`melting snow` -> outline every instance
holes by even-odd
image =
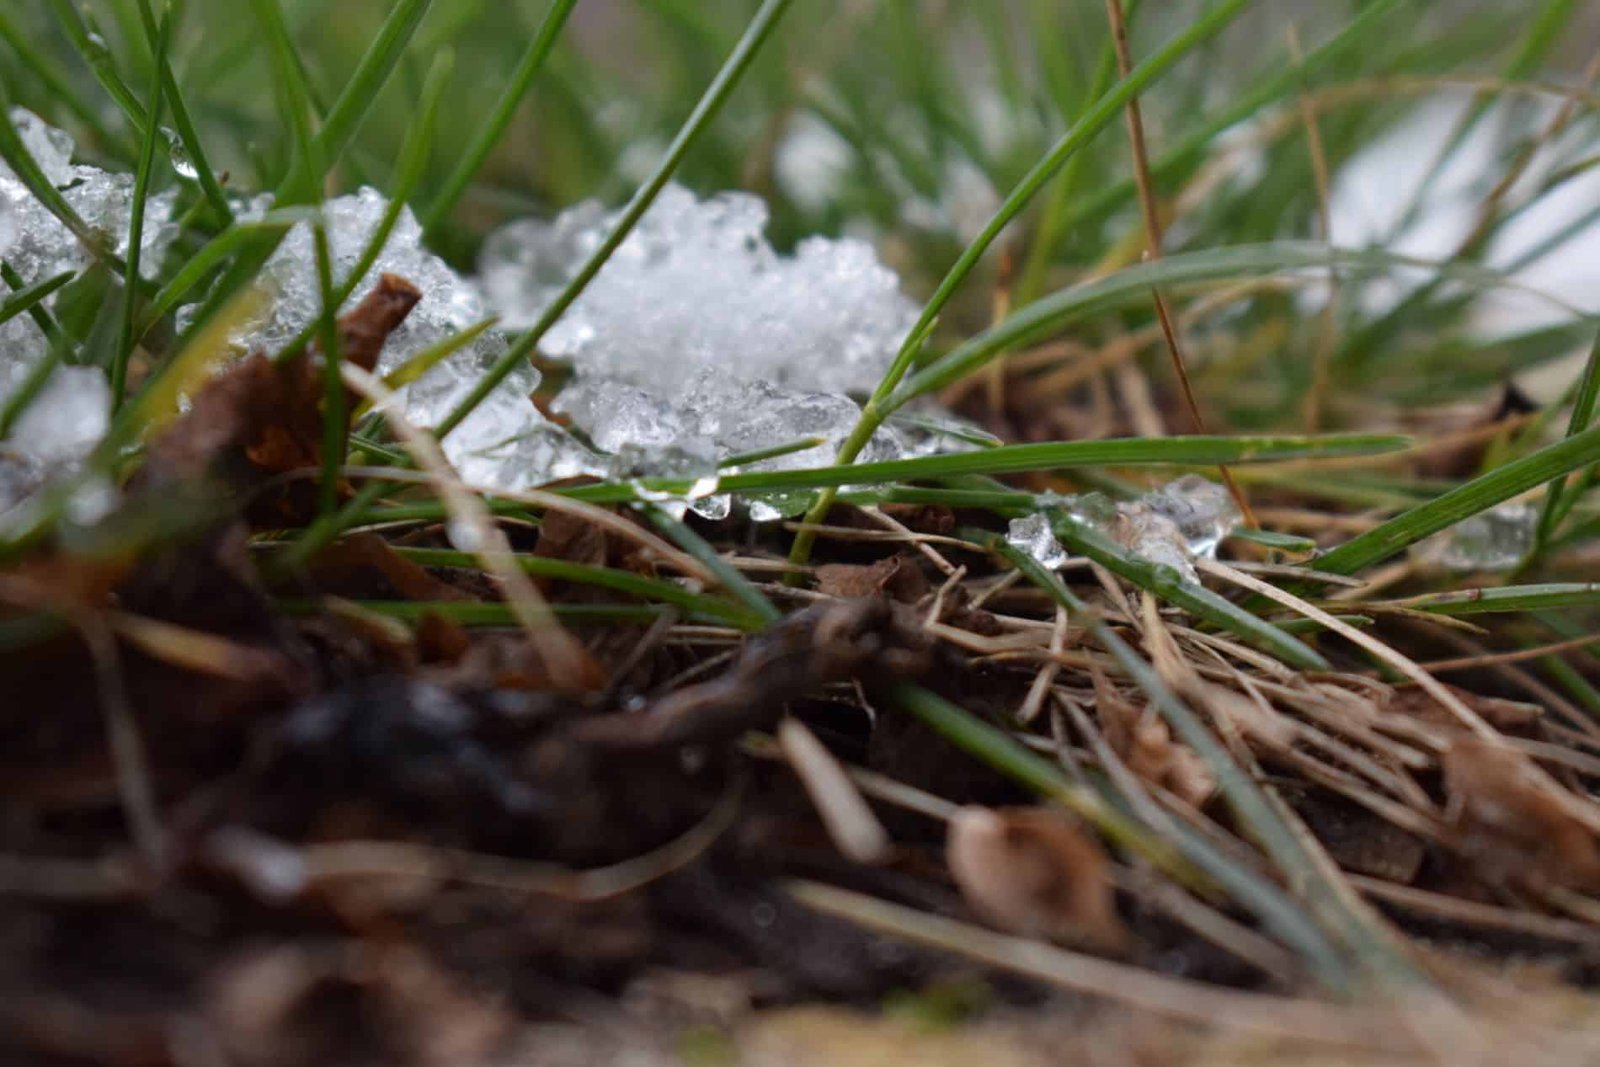
[[[0,514],[7,511],[47,481],[76,468],[106,432],[111,397],[105,375],[97,368],[62,366],[54,371],[0,444]],[[90,227],[108,234],[117,253],[125,256],[134,182],[131,175],[110,174],[91,166],[73,164],[74,143],[69,135],[18,107],[9,113],[28,151],[45,177]],[[33,194],[4,162],[0,162],[0,258],[16,271],[25,286],[89,266],[91,254]],[[47,339],[28,315],[17,315],[0,325],[0,408],[20,388],[47,353]],[[153,278],[177,229],[171,218],[173,195],[161,194],[147,201],[141,252],[141,274]]]
[[[1214,559],[1219,544],[1237,522],[1240,515],[1224,487],[1196,475],[1186,475],[1131,501],[1114,502],[1100,492],[1068,496],[1047,495],[1040,498],[1044,509],[1033,515],[1011,521],[1007,541],[1051,570],[1061,566],[1069,557],[1050,529],[1049,511],[1057,508],[1142,558],[1175,568],[1188,582],[1199,580],[1193,562],[1197,558]]]
[[[1516,567],[1533,547],[1539,514],[1536,506],[1523,502],[1507,502],[1468,518],[1416,544],[1412,554],[1423,564],[1446,570],[1483,572],[1508,570]]]
[[[789,257],[776,253],[764,237],[767,207],[754,195],[727,193],[701,200],[681,187],[669,186],[541,343],[544,355],[572,362],[575,377],[555,403],[599,448],[613,455],[613,474],[708,474],[730,458],[820,437],[822,444],[752,463],[740,469],[787,469],[828,463],[860,416],[857,400],[877,384],[915,320],[916,309],[899,290],[898,279],[862,240],[809,238]],[[610,232],[618,216],[586,202],[549,221],[519,220],[490,236],[480,263],[482,291],[507,326],[522,329],[536,322],[562,287]],[[895,430],[884,430],[864,450],[863,460],[897,457],[909,447]],[[804,493],[753,502],[756,518],[775,518],[799,505]]]

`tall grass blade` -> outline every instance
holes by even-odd
[[[113,412],[123,403],[129,361],[138,339],[135,328],[141,277],[140,273],[145,216],[154,166],[156,145],[160,137],[160,118],[163,106],[164,84],[162,74],[170,41],[171,23],[165,16],[156,31],[152,44],[154,60],[147,112],[149,119],[144,131],[129,212],[127,251],[127,269],[124,277],[122,314],[110,367],[110,387]]]
[[[460,197],[501,139],[559,36],[577,0],[553,0],[534,38],[476,136],[421,217],[425,233],[435,232],[450,214]]]

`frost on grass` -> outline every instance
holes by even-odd
[[[1413,550],[1414,557],[1425,566],[1454,571],[1504,571],[1516,567],[1533,547],[1539,512],[1531,503],[1507,502],[1472,516],[1418,543]]]
[[[1010,522],[1007,541],[1051,570],[1061,566],[1069,557],[1051,530],[1049,513],[1057,509],[1142,559],[1175,568],[1188,582],[1199,580],[1193,561],[1197,558],[1214,559],[1218,547],[1240,516],[1225,488],[1197,475],[1185,475],[1132,501],[1115,502],[1100,492],[1066,496],[1050,494],[1040,497],[1042,511]]]
[[[105,376],[98,368],[62,366],[50,372],[12,424],[4,442],[0,442],[0,513],[5,513],[52,478],[75,469],[104,435],[109,419],[111,397]],[[23,143],[44,176],[89,227],[106,235],[107,246],[125,258],[135,179],[73,162],[73,138],[20,107],[9,113]],[[94,254],[35,196],[6,163],[0,161],[0,258],[18,274],[25,287],[90,265]],[[0,410],[4,410],[39,370],[48,353],[48,340],[29,315],[17,315],[0,325]],[[147,200],[141,249],[141,275],[154,277],[177,228],[171,218],[173,195],[163,193]]]
[[[809,237],[789,256],[777,254],[764,237],[768,209],[757,196],[727,193],[701,200],[680,187],[669,186],[540,343],[545,356],[571,362],[575,375],[554,406],[613,458],[613,474],[707,474],[742,455],[805,446],[740,465],[740,469],[784,469],[827,464],[860,417],[858,400],[878,383],[915,320],[915,309],[866,242]],[[616,224],[617,216],[586,202],[549,221],[523,220],[504,227],[487,240],[480,265],[482,291],[508,328],[532,326]],[[862,460],[894,458],[909,448],[897,430],[885,430],[869,443]],[[756,518],[771,518],[797,507],[805,494],[751,502]]]
[[[446,454],[468,483],[513,491],[593,469],[592,456],[540,413],[530,398],[540,376],[530,365],[517,367],[443,442]],[[478,289],[423,246],[421,229],[409,207],[402,207],[378,258],[353,290],[350,306],[362,299],[386,272],[402,277],[420,289],[424,299],[387,341],[377,369],[381,376],[418,368],[417,360],[487,316]],[[230,340],[241,351],[279,352],[318,319],[322,304],[311,223],[302,221],[289,230],[260,275],[271,298],[262,314],[238,327]],[[404,389],[404,415],[418,426],[434,427],[442,423],[507,349],[504,334],[489,330],[437,363]],[[391,204],[380,192],[365,187],[355,193],[329,200],[322,206],[335,288],[347,282],[376,234]],[[240,216],[259,219],[269,205],[268,198],[258,198]]]

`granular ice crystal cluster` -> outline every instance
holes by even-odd
[[[1045,510],[1010,522],[1007,541],[1051,570],[1060,566],[1069,558],[1050,528],[1049,511],[1058,509],[1085,526],[1147,561],[1174,567],[1188,582],[1199,580],[1193,561],[1198,558],[1214,559],[1218,547],[1240,516],[1225,488],[1197,475],[1185,475],[1132,501],[1113,501],[1102,493],[1063,496],[1048,494],[1039,499]]]
[[[875,387],[910,330],[916,311],[867,243],[813,237],[781,256],[765,241],[766,206],[758,197],[729,193],[702,200],[680,187],[668,186],[580,296],[541,339],[542,355],[571,364],[573,376],[553,403],[576,433],[547,420],[531,399],[540,379],[532,365],[519,365],[444,440],[445,453],[469,484],[508,492],[583,473],[624,478],[673,475],[697,480],[690,506],[706,515],[726,515],[729,503],[711,480],[724,472],[826,465],[861,417],[860,399]],[[403,206],[375,262],[354,287],[348,309],[388,272],[419,288],[423,300],[386,343],[377,371],[388,375],[495,312],[501,321],[403,387],[404,416],[421,427],[439,427],[507,350],[509,334],[533,325],[616,224],[618,216],[588,202],[547,221],[514,222],[488,238],[479,280],[464,279],[424,247],[420,225]],[[235,325],[230,340],[237,352],[280,352],[316,323],[323,307],[311,223],[308,219],[291,226],[259,275],[267,298],[254,318]],[[107,398],[103,381],[91,385],[71,367],[44,387],[27,425],[45,420],[29,455],[13,454],[2,482],[24,495],[65,455],[80,455],[104,433]],[[89,255],[9,171],[0,170],[0,252],[32,282],[88,264]],[[91,226],[125,234],[133,179],[71,164],[71,140],[25,112],[15,119],[42,169]],[[350,277],[392,206],[379,192],[365,188],[321,205],[336,288]],[[859,456],[866,461],[972,446],[962,427],[936,417],[899,421],[876,434]],[[25,316],[0,328],[0,397],[20,383],[44,352],[43,338]],[[150,201],[144,261],[153,271],[173,233],[170,193]],[[808,492],[750,499],[752,516],[770,520],[800,509]],[[262,195],[239,205],[240,221],[260,220],[272,204]],[[179,311],[179,330],[192,324],[195,305]]]
[[[111,396],[104,373],[97,368],[62,366],[51,372],[0,443],[0,515],[51,479],[75,469],[104,435],[109,418]],[[9,113],[22,141],[44,177],[92,230],[105,234],[107,247],[126,257],[134,178],[71,162],[75,146],[69,134],[52,127],[31,112],[18,108]],[[26,287],[68,271],[79,271],[90,265],[94,254],[40,201],[9,166],[0,161],[0,257],[18,274]],[[28,315],[18,315],[0,324],[0,410],[33,374],[49,351],[45,335]],[[170,193],[151,197],[146,204],[141,250],[141,274],[152,278],[177,230],[171,219],[173,198]],[[0,299],[7,289],[0,282]]]
[[[727,193],[701,200],[680,187],[669,186],[540,344],[544,355],[572,362],[575,378],[555,403],[601,449],[616,456],[621,473],[685,474],[710,471],[729,458],[819,438],[821,444],[747,465],[740,469],[779,469],[826,464],[860,416],[856,399],[876,386],[915,320],[915,309],[865,241],[809,238],[790,256],[779,255],[763,237],[768,211],[759,197]],[[506,326],[520,329],[535,323],[570,277],[605,239],[618,218],[591,204],[578,205],[549,222],[526,220],[511,224],[489,237],[480,262],[480,286]],[[863,454],[865,460],[901,455],[907,446],[891,429],[880,433]],[[795,506],[792,499],[755,508],[759,519]]]

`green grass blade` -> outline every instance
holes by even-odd
[[[384,386],[391,391],[399,389],[415,381],[451,355],[474,342],[497,322],[497,318],[488,318],[460,330],[421,350],[382,378]]]
[[[967,341],[912,375],[881,406],[890,412],[917,397],[944,388],[1010,350],[1048,336],[1079,317],[1147,299],[1152,286],[1168,290],[1188,284],[1254,277],[1280,272],[1323,269],[1422,268],[1468,284],[1499,285],[1507,281],[1500,273],[1470,266],[1424,261],[1376,250],[1338,250],[1314,242],[1284,241],[1216,248],[1167,256],[1158,261],[1145,262],[1046,296]]]
[[[82,219],[44,174],[22,140],[10,114],[10,103],[0,82],[0,156],[18,179],[82,244],[98,257],[113,263],[120,272],[122,265],[107,246],[108,242]]]
[[[278,0],[251,0],[251,7],[266,38],[267,51],[277,86],[278,106],[282,123],[290,131],[295,154],[288,173],[279,189],[279,202],[319,202],[324,159],[320,140],[313,137],[310,126],[312,109],[309,87],[297,59],[297,52]]]
[[[113,412],[121,406],[126,385],[127,368],[138,338],[135,327],[138,303],[145,214],[154,166],[156,145],[161,135],[159,126],[164,94],[162,73],[170,40],[171,20],[164,17],[156,31],[152,44],[155,60],[147,110],[149,119],[144,131],[129,212],[127,251],[127,270],[124,277],[122,313],[110,367],[110,389]]]
[[[124,159],[134,159],[137,150],[127,139],[112,132],[96,109],[79,93],[70,76],[56,67],[48,53],[27,40],[6,10],[0,10],[0,39],[5,41],[20,64],[25,67],[37,81],[47,89],[50,97],[65,106],[79,122],[92,132],[99,143],[112,154]]]
[[[115,58],[106,45],[102,36],[93,32],[69,0],[49,0],[61,27],[74,47],[89,66],[103,87],[130,121],[136,137],[144,137],[148,117],[142,104],[121,76]]]
[[[36,298],[19,301],[18,312],[28,314],[49,345],[49,355],[59,355],[71,363],[77,363],[74,347],[49,309],[43,302],[50,293],[70,282],[76,276],[70,271],[42,281],[36,285],[51,287]],[[30,288],[6,260],[0,259],[0,279],[12,292],[11,301],[16,299]],[[0,323],[12,317],[4,312],[8,304],[0,303]]]
[[[543,65],[544,61],[560,34],[577,0],[553,0],[531,44],[507,82],[488,118],[423,215],[421,222],[426,233],[434,233],[450,214],[460,197],[501,139]]]
[[[1053,532],[1065,547],[1100,564],[1120,577],[1203,620],[1225,630],[1299,668],[1307,670],[1325,670],[1330,667],[1326,659],[1288,633],[1198,583],[1185,580],[1174,568],[1139,557],[1083,522],[1056,508],[1048,511]]]
[[[534,325],[519,338],[435,430],[441,438],[458,426],[501,381],[528,358],[539,342],[599,271],[641,218],[678,167],[685,155],[722,107],[793,0],[765,0],[734,49],[675,136],[659,163],[634,195],[609,234],[584,263]]]
[[[74,279],[75,275],[69,271],[41,281],[32,285],[16,289],[0,303],[0,325],[17,316],[31,311],[52,294]],[[8,286],[13,285],[13,278],[17,283],[22,280],[13,273],[10,278],[5,279]]]
[[[519,554],[514,557],[516,565],[526,573],[535,577],[565,581],[607,589],[639,597],[649,602],[673,605],[706,617],[717,618],[739,629],[750,631],[759,629],[767,622],[743,605],[735,605],[706,594],[696,592],[674,583],[611,568],[534,555]],[[479,557],[467,553],[437,549],[397,548],[396,553],[423,566],[482,569]]]
[[[387,202],[378,224],[369,237],[360,257],[339,285],[336,296],[336,307],[342,309],[375,265],[426,171],[437,123],[439,107],[454,64],[453,51],[446,49],[438,54],[425,79],[414,122],[403,145],[393,182],[387,189]],[[309,323],[276,357],[282,359],[298,354],[309,342],[316,328],[316,323]]]
[[[321,167],[330,167],[336,164],[375,103],[433,0],[397,0],[373,41],[343,90],[334,101],[316,138],[316,155]],[[326,171],[320,169],[313,172],[315,181],[320,182]]]
[[[1198,165],[1205,157],[1207,147],[1223,132],[1261,115],[1274,103],[1300,91],[1312,80],[1347,63],[1354,65],[1381,32],[1395,33],[1396,28],[1388,16],[1409,6],[1402,0],[1376,0],[1363,6],[1334,36],[1304,56],[1299,64],[1284,64],[1207,121],[1184,136],[1151,161],[1152,177],[1159,181],[1174,178],[1179,172]],[[1065,217],[1060,227],[1067,232],[1094,219],[1103,218],[1131,201],[1137,194],[1136,183],[1130,176],[1083,197]]]
[[[233,213],[207,155],[173,71],[167,49],[158,47],[159,31],[149,0],[138,0],[140,17],[162,80],[165,105],[169,109],[182,148],[195,172],[195,179],[212,210],[223,225],[232,224]]]
[[[645,517],[680,548],[707,567],[728,593],[736,598],[764,626],[780,621],[783,615],[760,590],[726,560],[709,544],[686,524],[657,505],[649,504],[642,508]]]
[[[926,334],[956,291],[1007,225],[1020,214],[1036,194],[1059,170],[1062,165],[1122,114],[1122,108],[1196,46],[1224,28],[1247,6],[1250,0],[1223,0],[1188,25],[1180,34],[1143,61],[1092,106],[1015,187],[973,241],[963,251],[924,306],[910,337],[915,340]],[[879,405],[893,393],[916,358],[920,342],[903,346],[872,397]]]
[[[338,322],[339,303],[333,280],[330,248],[326,225],[320,218],[312,230],[316,269],[321,306],[317,321],[322,351],[323,386],[323,410],[322,474],[318,486],[318,515],[330,515],[337,509],[341,468],[344,464],[346,443],[345,416],[346,399],[341,370],[342,358]]]
[[[1368,602],[1364,606],[1409,609],[1456,617],[1494,613],[1533,612],[1573,607],[1590,607],[1600,603],[1600,583],[1544,583],[1540,584],[1465,589],[1426,594],[1394,601]]]
[[[1593,427],[1524,457],[1501,466],[1421,504],[1336,547],[1314,563],[1318,570],[1347,575],[1392,556],[1416,541],[1578,468],[1600,461],[1600,427]]]
[[[1600,335],[1597,335],[1578,384],[1566,434],[1568,438],[1585,431],[1593,420],[1597,400],[1600,396]],[[1530,562],[1537,559],[1547,544],[1558,520],[1565,512],[1562,507],[1568,479],[1565,474],[1550,482],[1536,532],[1535,543],[1529,557]]]
[[[1244,437],[1196,436],[1162,438],[1127,438],[1036,443],[1004,446],[972,452],[860,464],[727,474],[718,478],[718,491],[750,492],[831,487],[844,485],[1014,473],[1071,467],[1241,464],[1320,456],[1377,454],[1404,448],[1409,439],[1392,435],[1328,435],[1324,436]],[[642,499],[640,492],[683,494],[694,483],[686,479],[642,478],[634,484],[607,483],[559,489],[566,495],[595,502],[615,503]]]
[[[161,318],[174,312],[183,300],[219,268],[240,252],[263,238],[279,238],[296,224],[313,220],[316,213],[303,207],[293,207],[269,212],[257,221],[236,223],[219,234],[190,257],[152,298],[141,326],[141,331],[147,331]]]

